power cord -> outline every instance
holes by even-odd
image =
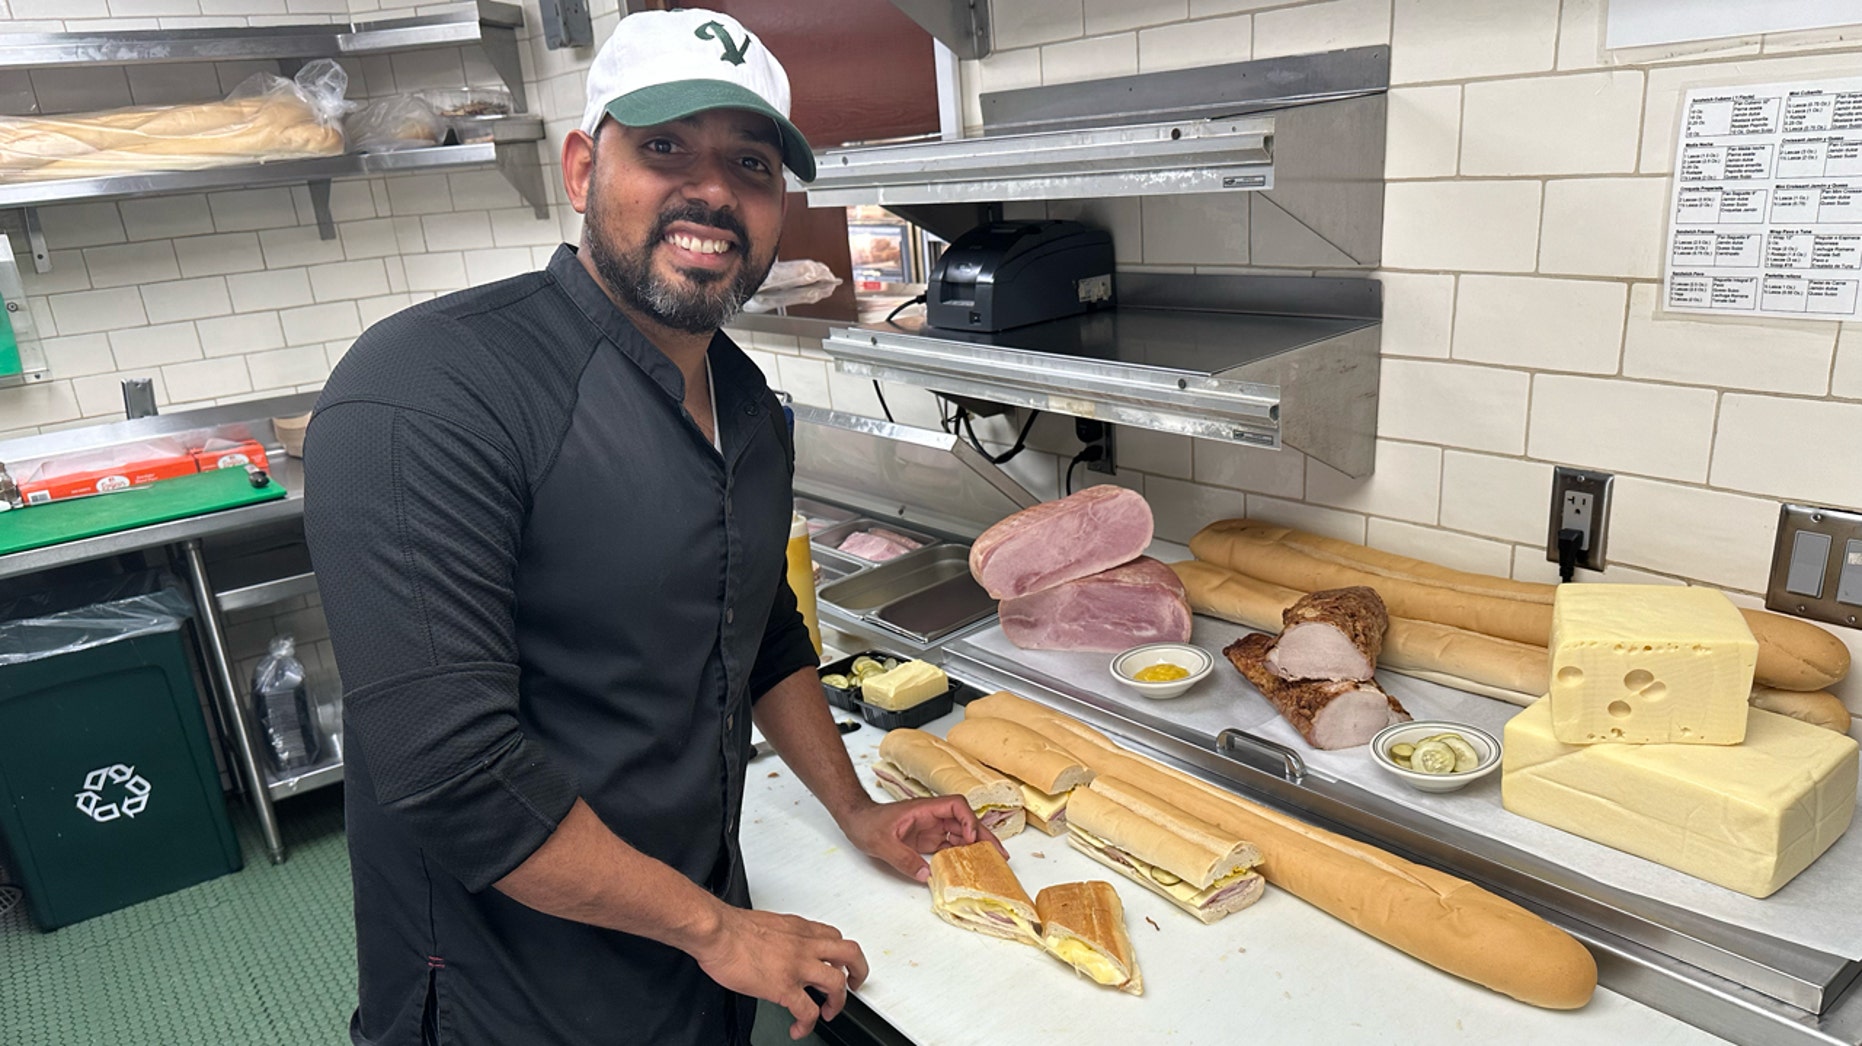
[[[1067,469],[1065,481],[1065,494],[1070,496],[1073,492],[1073,482],[1074,472],[1080,465],[1101,460],[1104,456],[1104,445],[1095,443],[1087,446],[1073,456]]]
[[[1560,582],[1568,583],[1574,580],[1577,563],[1586,543],[1586,535],[1583,530],[1576,528],[1563,528],[1557,534]]]
[[[894,418],[887,402],[884,396],[880,381],[877,379],[873,379],[873,387],[885,417],[888,422],[895,422]]]
[[[974,431],[969,412],[960,406],[960,420],[971,445],[993,464],[1003,464],[1017,456],[1024,448],[1033,425],[1041,411],[1031,409],[1024,421],[1012,446],[1000,455],[991,455],[983,446]]]
[[[927,295],[921,293],[901,303],[890,312],[885,318],[885,322],[897,326],[893,321],[898,314],[915,304],[923,304],[927,302]]]

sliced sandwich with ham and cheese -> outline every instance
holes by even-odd
[[[1125,924],[1122,903],[1111,883],[1098,880],[1056,884],[1039,891],[1035,903],[1043,933],[1043,948],[1097,983],[1137,995],[1143,994],[1143,982]]]
[[[896,798],[908,799],[942,795],[962,795],[983,826],[1001,840],[1021,833],[1026,823],[1021,786],[925,731],[909,728],[890,730],[879,744],[880,759],[871,767],[882,789]]]
[[[1066,806],[1071,792],[1090,783],[1095,774],[1068,751],[1021,723],[999,718],[967,718],[950,727],[946,742],[975,760],[1018,781],[1028,824],[1053,837],[1066,832]]]
[[[1253,869],[1262,860],[1258,848],[1128,783],[1100,775],[1090,785],[1074,792],[1067,807],[1070,844],[1209,924],[1255,902],[1264,893],[1264,880]]]
[[[986,840],[962,846],[950,847],[933,853],[928,860],[933,908],[939,918],[953,925],[982,934],[1009,939],[1038,948],[1043,946],[1036,909],[998,849]]]

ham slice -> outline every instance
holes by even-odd
[[[885,562],[922,546],[918,542],[879,527],[870,530],[857,532],[844,539],[837,549],[873,562]]]
[[[1235,666],[1316,749],[1337,749],[1365,745],[1383,728],[1412,718],[1395,699],[1367,680],[1315,680],[1287,681],[1270,669],[1266,661],[1274,640],[1265,634],[1251,633],[1225,648],[1224,653]]]
[[[969,560],[972,575],[993,599],[1006,600],[1029,595],[1127,563],[1139,556],[1152,540],[1154,523],[1151,510],[1142,495],[1122,487],[1099,484],[1062,499],[1046,502],[1010,515],[982,533],[972,545]]]
[[[1266,667],[1284,680],[1310,679],[1336,681],[1372,679],[1390,617],[1377,591],[1364,585],[1311,593],[1298,599],[1282,613],[1283,632],[1266,657]]]
[[[1022,597],[1002,600],[998,617],[1005,636],[1018,647],[1030,649],[1115,652],[1150,642],[1187,642],[1193,625],[1187,594],[1175,572],[1154,558],[1140,557],[1134,561]]]

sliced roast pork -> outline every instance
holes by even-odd
[[[1267,657],[1274,640],[1265,634],[1251,633],[1225,648],[1224,653],[1235,666],[1316,749],[1339,749],[1367,744],[1382,728],[1412,719],[1397,701],[1370,681],[1285,680],[1267,666]]]
[[[1191,611],[1183,584],[1168,566],[1148,556],[1025,596],[1002,600],[998,616],[1005,636],[1017,646],[1028,649],[1114,652],[1150,642],[1186,642],[1192,633]]]
[[[1314,592],[1299,599],[1283,612],[1283,632],[1266,656],[1266,668],[1285,680],[1372,680],[1390,617],[1381,598],[1374,589],[1362,586]]]
[[[1122,487],[1101,484],[1055,501],[1045,502],[1008,516],[982,533],[972,545],[969,560],[972,575],[992,598],[1003,600],[1026,596],[1124,564],[1139,556],[1152,540],[1154,523],[1151,510],[1142,495]]]

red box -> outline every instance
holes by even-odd
[[[28,506],[116,491],[199,472],[193,455],[183,451],[162,453],[158,447],[145,447],[117,462],[79,459],[42,466],[18,486],[20,495]]]
[[[201,473],[226,468],[242,468],[250,465],[262,470],[269,469],[268,457],[262,445],[252,440],[243,440],[236,444],[194,451],[193,456]]]

